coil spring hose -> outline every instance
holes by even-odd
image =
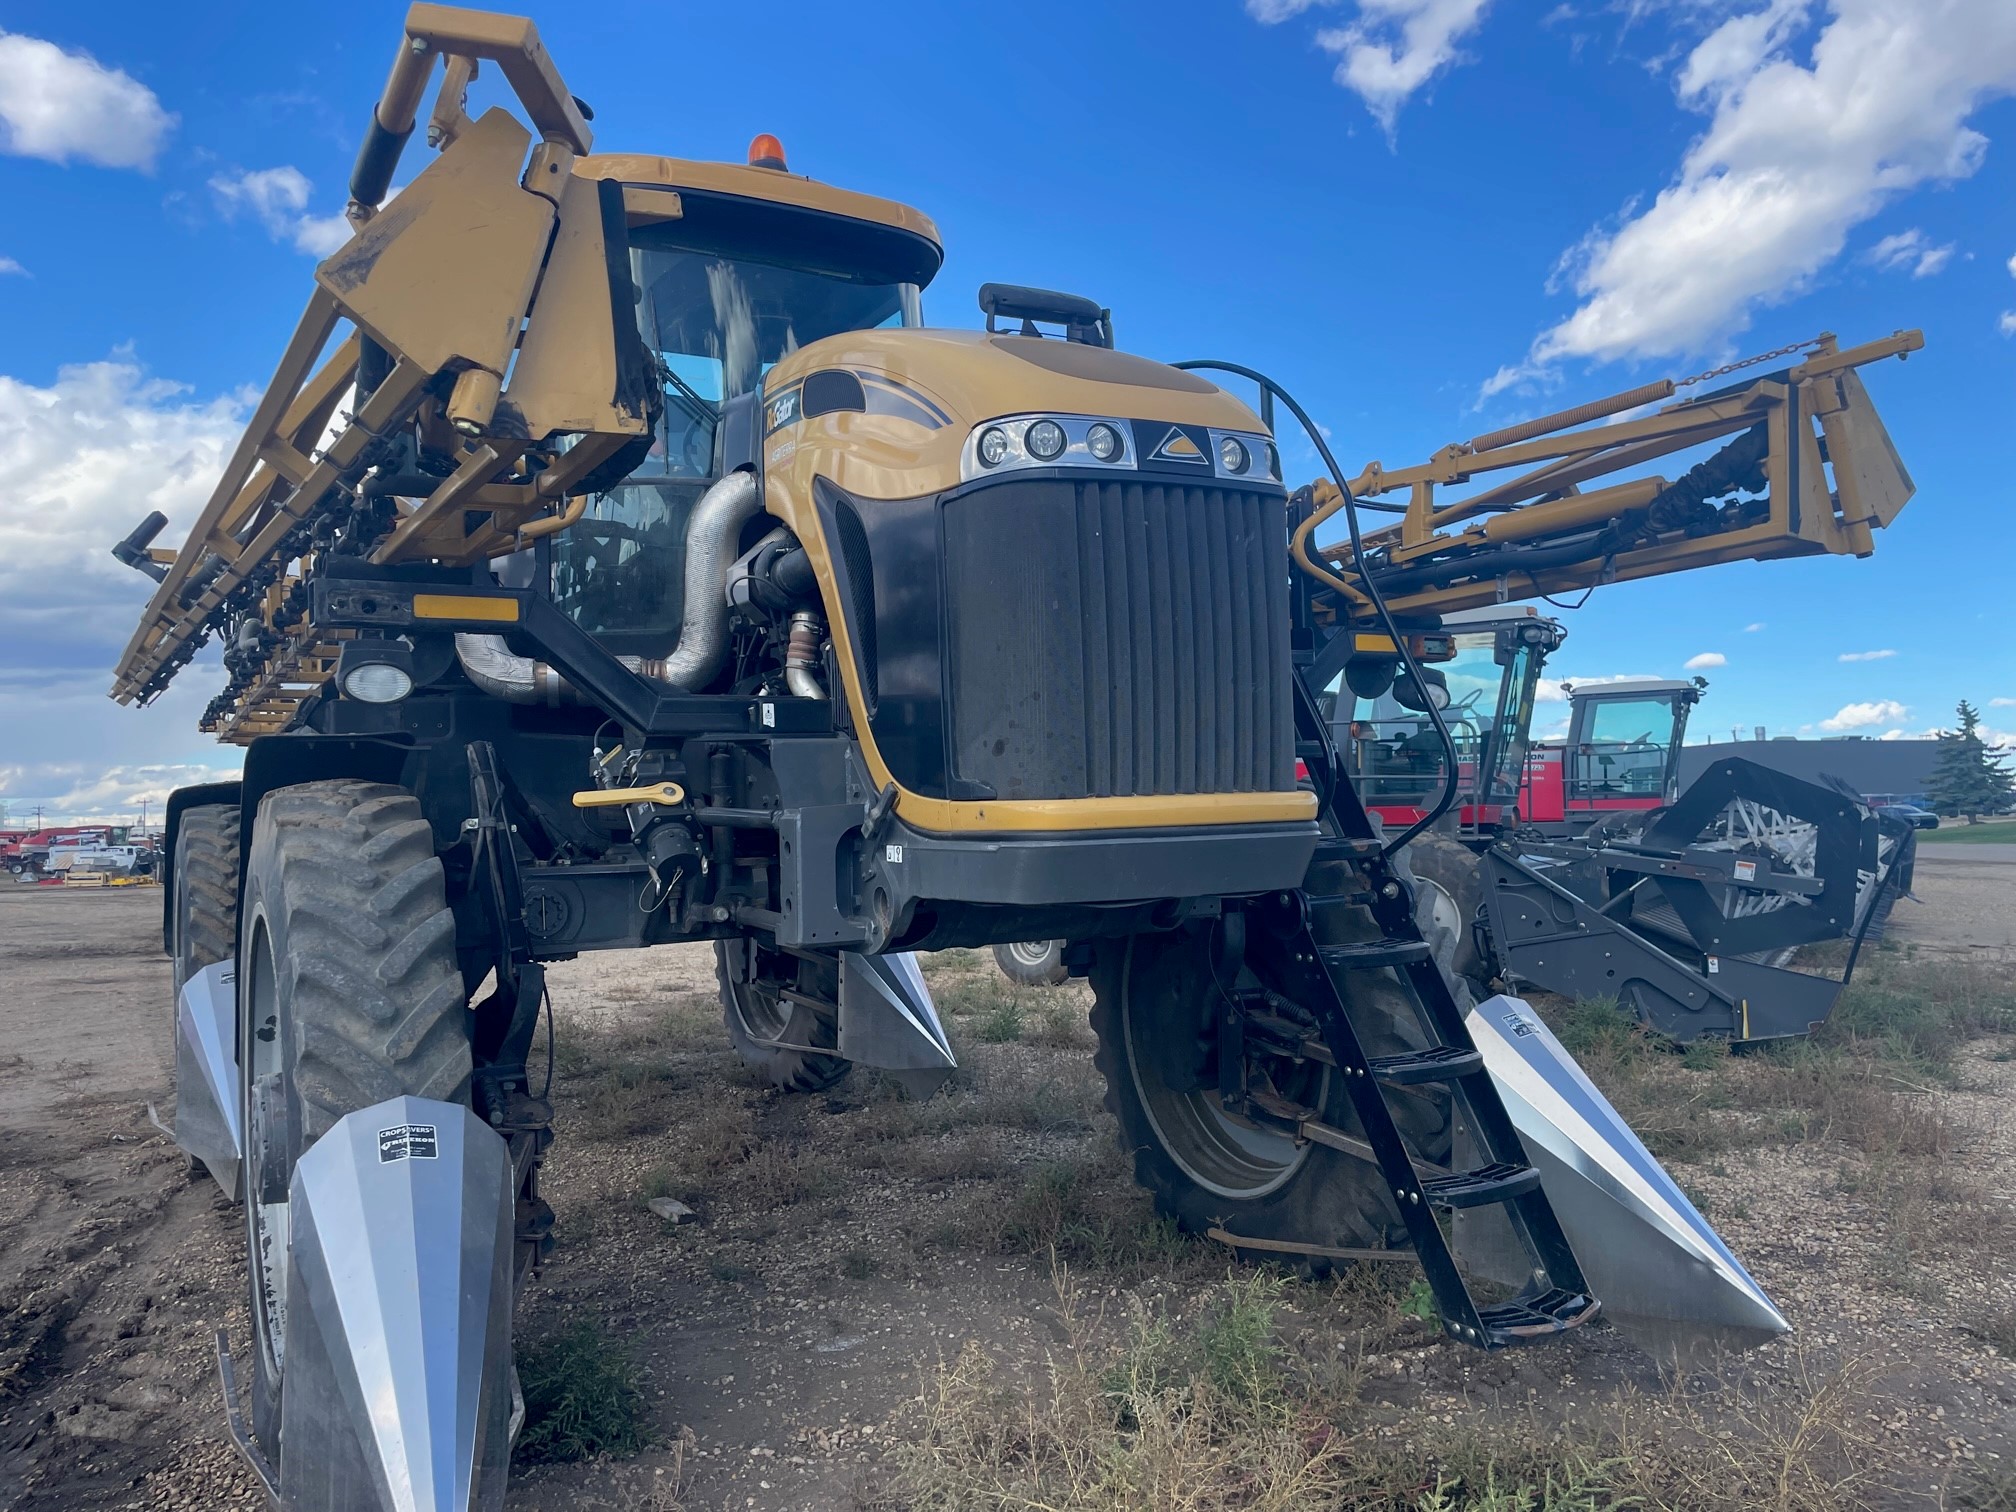
[[[1427,682],[1390,612],[1371,572],[1361,569],[1360,580],[1381,624],[1397,649],[1402,666],[1423,694],[1422,700],[1445,754],[1445,770],[1441,794],[1435,806],[1419,821],[1382,848],[1381,857],[1390,857],[1444,816],[1453,805],[1457,793],[1459,759],[1455,743],[1439,708],[1426,696]],[[1355,561],[1364,563],[1365,553],[1358,516],[1358,502],[1317,425],[1294,397],[1267,375],[1241,364],[1211,359],[1195,359],[1170,364],[1177,369],[1220,371],[1248,379],[1285,406],[1295,417],[1322,460],[1343,497],[1344,512]],[[1317,721],[1333,780],[1344,770],[1327,722]]]

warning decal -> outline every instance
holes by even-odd
[[[388,1163],[408,1159],[438,1159],[437,1125],[404,1124],[381,1129],[378,1134],[378,1150],[381,1163]]]

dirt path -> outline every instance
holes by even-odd
[[[153,889],[85,890],[15,886],[0,887],[0,997],[8,1033],[0,1063],[0,1236],[0,1506],[22,1510],[157,1507],[249,1508],[258,1505],[221,1428],[210,1335],[220,1326],[243,1334],[242,1274],[236,1262],[237,1218],[208,1180],[190,1180],[185,1159],[151,1127],[144,1108],[169,1097],[169,971],[159,949],[160,891]]]
[[[875,1500],[937,1368],[974,1340],[1000,1381],[1038,1387],[1066,1338],[1050,1250],[1067,1258],[1084,1309],[1113,1323],[1135,1302],[1187,1313],[1226,1273],[1209,1246],[1168,1244],[1119,1166],[1088,1058],[1081,988],[1010,995],[981,957],[942,958],[932,970],[966,1067],[947,1095],[912,1105],[862,1073],[824,1097],[784,1100],[756,1087],[724,1048],[714,1007],[711,952],[674,948],[557,967],[559,1141],[548,1173],[561,1247],[520,1311],[524,1339],[586,1321],[638,1360],[658,1444],[630,1461],[535,1468],[513,1479],[513,1510],[859,1507]],[[258,1507],[221,1429],[210,1339],[220,1325],[245,1338],[237,1217],[146,1123],[145,1102],[167,1102],[167,973],[158,953],[158,893],[0,889],[0,995],[10,1032],[0,1099],[0,1420],[0,1506],[24,1511]],[[1864,1160],[1818,1144],[1740,1151],[1680,1174],[1800,1331],[1734,1366],[1764,1414],[1826,1372],[1856,1371],[1869,1433],[1907,1446],[1912,1472],[1885,1505],[1941,1507],[1976,1466],[2016,1461],[2016,1365],[1969,1330],[2006,1298],[1972,1271],[1899,1249],[1898,1218]],[[1294,1305],[1307,1328],[1340,1329],[1365,1376],[1366,1409],[1409,1419],[1572,1421],[1619,1390],[1657,1398],[1668,1386],[1649,1360],[1611,1330],[1543,1350],[1487,1358],[1440,1345],[1386,1301],[1316,1290]],[[1936,1094],[1940,1110],[1964,1136],[1951,1158],[1988,1182],[1987,1201],[2010,1202],[2016,1062],[1971,1053],[1963,1091]],[[677,1196],[699,1215],[675,1228],[644,1207],[653,1195]],[[2003,921],[2016,912],[2016,866],[1993,871]],[[1930,867],[1919,873],[1936,946],[1942,904]]]

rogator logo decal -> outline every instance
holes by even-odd
[[[799,387],[793,386],[769,398],[765,406],[766,424],[766,436],[794,423],[801,418],[802,407],[801,402],[802,392]]]

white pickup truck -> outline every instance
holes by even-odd
[[[138,846],[94,844],[66,847],[51,847],[44,869],[53,872],[66,872],[79,867],[85,870],[130,873],[140,870],[141,857],[149,853]]]

